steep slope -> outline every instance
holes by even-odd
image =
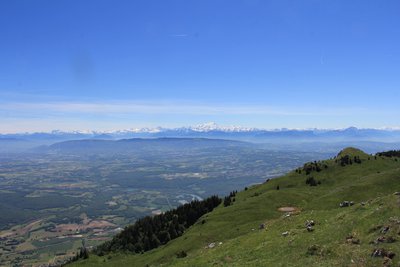
[[[102,257],[91,255],[88,260],[76,262],[72,266],[238,266],[398,266],[400,262],[400,196],[393,193],[400,190],[400,159],[368,155],[358,150],[350,148],[342,151],[336,158],[325,161],[310,163],[282,177],[248,189],[238,193],[232,205],[225,207],[221,205],[212,212],[205,215],[182,236],[161,247],[142,254],[112,253]],[[305,224],[307,220],[313,220],[316,224],[308,231]],[[338,206],[345,201],[353,201],[354,205],[347,207]],[[316,186],[311,186],[305,183],[312,177],[316,182]],[[180,259],[176,254],[182,251],[188,254]],[[391,257],[382,257],[377,254],[383,254]],[[374,251],[378,257],[371,257]],[[343,158],[351,159],[343,163]]]

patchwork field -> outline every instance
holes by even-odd
[[[146,215],[157,214],[195,199],[201,199],[212,194],[226,195],[231,190],[259,183],[282,174],[312,159],[327,157],[322,153],[280,152],[252,147],[228,147],[192,149],[186,148],[178,150],[172,149],[110,154],[48,153],[16,154],[0,154],[0,241],[1,265],[23,264],[60,263],[75,254],[83,242],[90,247],[109,239],[125,226]]]

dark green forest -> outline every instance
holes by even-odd
[[[210,212],[223,201],[217,196],[213,196],[201,201],[195,200],[159,215],[153,216],[147,216],[137,221],[132,225],[126,227],[122,232],[117,235],[110,241],[106,242],[95,249],[95,253],[99,255],[103,255],[113,251],[128,251],[136,253],[140,253],[146,251],[156,248],[161,245],[165,244],[169,241],[182,235],[184,231],[192,225],[203,215]]]
[[[389,151],[377,153],[377,156],[394,157],[400,157],[400,150],[391,150]]]

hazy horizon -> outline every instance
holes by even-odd
[[[301,128],[291,128],[287,127],[277,128],[249,127],[238,125],[221,125],[214,122],[205,122],[200,124],[190,125],[184,125],[173,127],[160,126],[129,127],[125,128],[107,129],[53,129],[33,131],[22,131],[14,132],[10,131],[1,132],[0,130],[0,135],[24,134],[43,133],[81,133],[86,134],[99,133],[97,134],[106,133],[111,133],[127,131],[140,133],[141,132],[154,132],[158,131],[169,130],[190,129],[196,131],[210,131],[214,130],[238,132],[243,131],[309,131],[335,131],[346,130],[354,128],[358,130],[370,130],[393,131],[400,131],[400,127],[381,127],[377,128],[369,127],[365,128],[357,127],[350,125],[346,127],[330,128],[319,128],[315,127]]]

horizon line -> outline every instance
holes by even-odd
[[[275,132],[284,131],[342,131],[350,129],[363,130],[393,131],[400,131],[400,126],[392,127],[358,127],[354,126],[331,128],[306,127],[304,128],[291,128],[287,127],[275,128],[251,127],[244,127],[235,125],[223,126],[216,124],[213,125],[217,128],[200,130],[199,127],[210,125],[210,123],[205,123],[192,126],[168,127],[159,126],[155,127],[141,127],[121,129],[103,130],[74,129],[68,130],[55,129],[47,131],[29,131],[7,132],[0,132],[0,135],[19,135],[42,134],[104,134],[129,133],[134,133],[138,134],[145,133],[157,133],[170,130],[181,130],[186,129],[201,133],[216,131],[229,132],[235,132],[239,133],[257,131]]]

